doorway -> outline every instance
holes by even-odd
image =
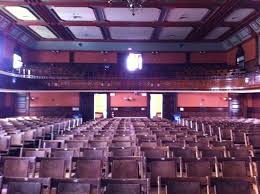
[[[150,118],[162,118],[163,112],[163,95],[161,94],[150,94]]]
[[[94,94],[94,119],[98,119],[107,118],[107,94],[103,94],[103,93],[101,94]]]

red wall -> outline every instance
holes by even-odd
[[[141,93],[126,92],[124,93],[115,93],[114,92],[115,96],[110,96],[111,100],[111,107],[147,107],[147,96],[142,96]],[[134,99],[133,101],[128,101],[123,98],[128,98],[130,97]]]
[[[229,95],[225,93],[178,93],[177,96],[178,101],[177,102],[177,106],[180,107],[218,107],[216,108],[223,107],[228,107],[228,102],[223,99]]]
[[[28,62],[48,63],[69,63],[70,61],[70,53],[66,51],[57,52],[47,51],[29,51],[28,54]]]
[[[160,53],[156,54],[150,53],[144,53],[143,56],[143,63],[148,64],[179,64],[186,63],[186,53]]]
[[[213,53],[207,52],[209,53],[205,52],[207,53],[191,53],[191,63],[226,63],[226,53]]]
[[[247,62],[258,59],[257,58],[257,42],[256,38],[251,38],[242,44],[243,50],[244,48],[245,56],[245,61]],[[235,65],[236,63],[236,55],[238,47],[234,47],[236,48],[233,48],[227,52],[227,63],[231,65]]]
[[[74,52],[74,62],[77,63],[107,63],[116,64],[117,62],[117,53],[113,52],[104,53],[98,52]]]
[[[30,107],[78,107],[80,103],[79,94],[80,93],[73,92],[75,93],[65,92],[67,93],[53,92],[40,93],[38,92],[32,92],[34,93],[30,93]]]

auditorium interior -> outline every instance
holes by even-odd
[[[0,0],[0,194],[260,194],[260,113],[260,0]]]

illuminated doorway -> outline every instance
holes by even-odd
[[[107,94],[94,94],[94,119],[108,118],[107,117]]]
[[[162,118],[163,112],[163,95],[161,94],[150,94],[150,118]]]

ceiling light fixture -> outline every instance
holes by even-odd
[[[144,3],[146,0],[122,0],[123,3],[124,1],[127,5],[127,6],[132,14],[134,16],[135,16],[137,11],[142,8]],[[108,4],[112,4],[113,2],[113,0],[108,0],[107,2]]]

